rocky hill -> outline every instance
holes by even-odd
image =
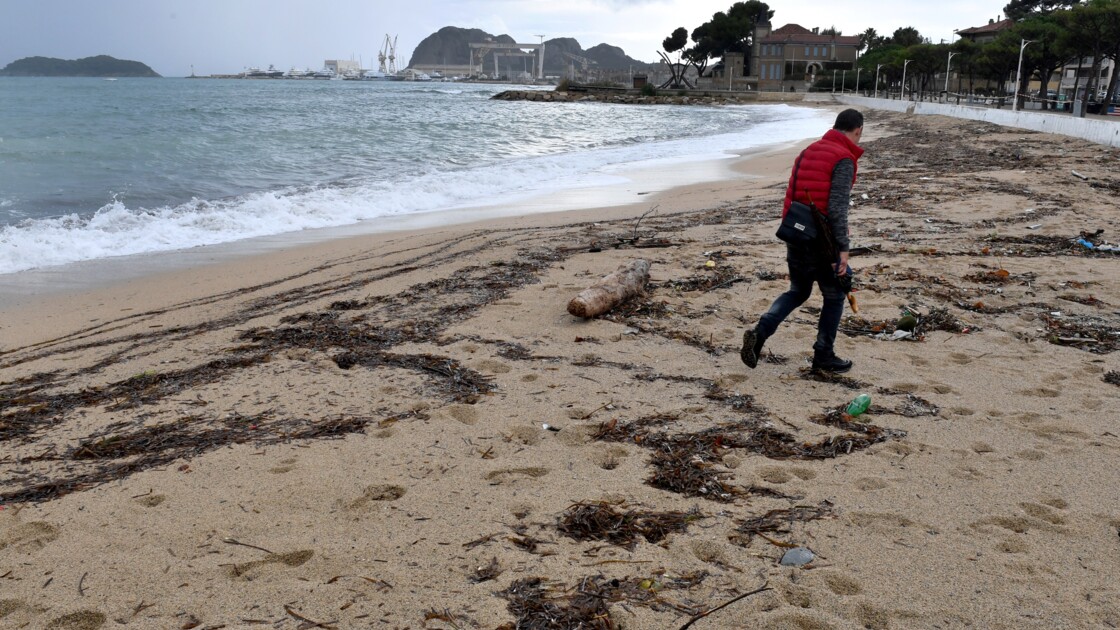
[[[466,29],[448,26],[427,37],[416,47],[409,62],[409,66],[424,65],[468,65],[471,61],[469,44],[490,41],[498,43],[518,43],[508,35],[492,35],[479,29]],[[545,41],[545,57],[544,62],[546,74],[561,74],[569,67],[570,61],[563,53],[568,53],[595,61],[599,70],[647,70],[651,64],[628,57],[622,49],[608,44],[600,44],[585,51],[578,41],[572,38],[555,38]],[[529,61],[516,58],[501,58],[499,67],[502,72],[515,72],[524,70]],[[490,71],[493,62],[492,58],[487,60],[486,69]]]
[[[17,60],[0,69],[0,76],[47,77],[157,77],[161,76],[145,64],[136,61],[122,60],[104,55],[74,60],[68,60],[44,57],[30,57]]]

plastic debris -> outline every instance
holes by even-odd
[[[813,561],[815,556],[811,550],[803,547],[796,547],[787,550],[781,559],[780,564],[784,566],[802,566]]]

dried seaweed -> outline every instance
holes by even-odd
[[[773,509],[761,516],[740,521],[733,534],[729,535],[729,540],[741,546],[748,546],[756,536],[768,534],[788,534],[792,532],[792,527],[795,522],[807,522],[834,516],[832,503],[828,501],[823,501],[815,506],[797,506],[786,509]]]
[[[640,538],[652,543],[662,542],[670,533],[685,531],[689,523],[703,517],[697,509],[687,512],[672,511],[666,512],[639,511],[622,504],[601,501],[597,502],[581,502],[571,505],[558,519],[557,527],[560,532],[573,539],[582,541],[591,540],[605,541],[627,549],[633,549]]]
[[[84,440],[61,455],[38,457],[39,461],[59,461],[67,463],[67,474],[33,484],[29,478],[21,489],[0,493],[0,501],[14,502],[51,500],[141,471],[196,457],[204,453],[233,444],[267,445],[302,440],[337,438],[362,431],[377,419],[363,416],[333,416],[314,421],[300,418],[278,417],[268,414],[249,416],[233,414],[219,420],[201,416],[186,416],[172,423],[140,427],[130,431],[114,425]],[[424,416],[415,411],[390,417],[396,420]],[[87,472],[72,472],[83,462],[93,465],[83,467]]]
[[[1120,386],[1120,372],[1116,371],[1108,371],[1102,378],[1103,382],[1115,385]]]
[[[670,577],[660,574],[643,577],[606,578],[602,575],[584,577],[573,587],[547,582],[542,577],[529,577],[516,580],[505,590],[498,593],[508,601],[507,609],[515,616],[516,621],[499,626],[498,630],[615,630],[621,627],[610,614],[610,604],[618,603],[645,607],[655,611],[670,611],[675,614],[702,615],[707,608],[670,602],[665,596],[669,592],[692,589],[702,584],[709,575],[705,570]]]
[[[564,594],[550,593],[545,587],[543,579],[538,577],[529,577],[515,580],[501,595],[507,599],[509,612],[515,616],[517,622],[501,626],[501,630],[614,630],[619,627],[611,618],[603,588],[596,579],[585,579],[574,593]]]
[[[688,496],[700,497],[719,502],[729,502],[745,494],[745,489],[729,484],[734,475],[719,467],[724,453],[731,449],[740,449],[775,459],[823,459],[846,455],[886,440],[901,437],[904,433],[870,424],[852,422],[823,415],[811,420],[850,432],[825,438],[817,442],[800,442],[792,435],[773,428],[755,418],[722,425],[694,433],[671,434],[654,431],[676,417],[648,416],[627,424],[613,420],[601,424],[594,437],[603,441],[630,442],[653,450],[649,463],[653,471],[646,481],[651,486]]]
[[[1120,348],[1120,323],[1113,323],[1096,317],[1071,315],[1059,316],[1044,312],[1040,317],[1047,327],[1047,340],[1053,344],[1073,347],[1093,353],[1100,354],[1110,353]]]
[[[691,292],[695,291],[708,292],[720,288],[724,288],[746,280],[730,264],[707,269],[704,273],[677,280],[670,280],[660,283],[652,283],[651,287],[657,289],[669,289],[680,292]]]

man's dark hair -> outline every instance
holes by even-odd
[[[854,109],[846,109],[838,114],[833,128],[842,132],[850,132],[863,126],[864,120],[863,114]]]

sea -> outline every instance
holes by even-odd
[[[498,92],[526,87],[489,84],[424,82],[197,79],[0,78],[0,281],[34,270],[50,270],[55,278],[86,262],[121,258],[134,267],[186,250],[290,237],[389,229],[407,218],[428,217],[428,224],[468,221],[499,205],[511,212],[549,210],[551,205],[526,201],[559,198],[573,190],[609,189],[650,168],[663,174],[641,192],[673,184],[671,173],[696,173],[688,165],[722,163],[745,152],[819,136],[830,122],[821,111],[777,104],[714,107],[492,101]]]

